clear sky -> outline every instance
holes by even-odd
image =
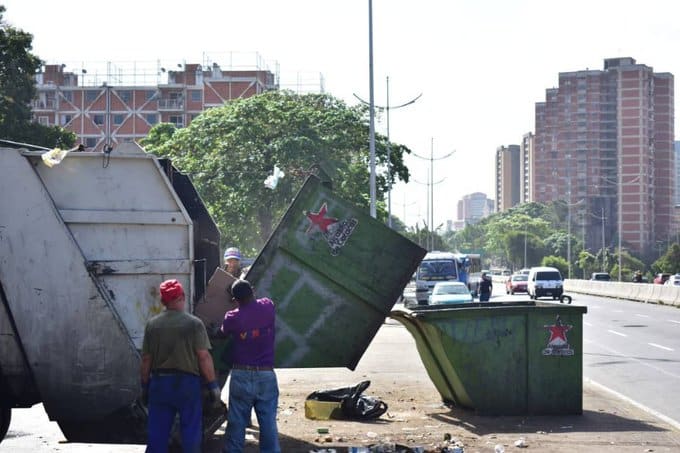
[[[547,0],[373,0],[375,104],[386,104],[386,76],[390,77],[390,104],[397,105],[424,94],[414,105],[390,112],[391,140],[405,144],[420,156],[429,156],[432,137],[434,158],[456,151],[451,157],[434,162],[434,182],[434,205],[435,226],[456,217],[456,202],[465,194],[480,191],[494,198],[494,157],[497,146],[520,143],[522,135],[534,129],[534,103],[544,100],[545,89],[556,86],[559,72],[602,68],[604,58],[629,56],[660,71],[680,76],[680,3],[676,0],[572,0],[568,2]],[[204,53],[257,52],[267,61],[278,61],[282,81],[295,79],[298,73],[323,73],[326,92],[355,104],[354,93],[368,100],[368,0],[337,0],[181,1],[121,0],[106,3],[89,0],[0,0],[7,8],[5,19],[34,35],[34,52],[49,63],[103,61],[154,61],[158,59],[200,63]],[[393,191],[393,213],[410,225],[427,220],[427,185],[430,163],[413,157],[406,159],[415,183],[397,185]],[[385,117],[376,124],[377,131],[385,133]]]

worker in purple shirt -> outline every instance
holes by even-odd
[[[225,437],[224,452],[235,453],[242,452],[244,448],[246,428],[250,421],[251,409],[255,410],[260,431],[259,444],[261,452],[280,452],[276,419],[279,393],[277,379],[274,369],[275,311],[274,303],[268,298],[256,299],[250,283],[245,280],[236,280],[231,287],[231,293],[239,308],[227,312],[221,328],[222,333],[233,338],[232,355],[233,362],[229,387],[229,401]]]

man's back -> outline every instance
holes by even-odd
[[[222,329],[225,334],[231,334],[233,338],[233,362],[240,365],[261,366],[273,367],[274,357],[275,323],[275,310],[273,302],[267,298],[261,298],[242,305],[226,314]]]

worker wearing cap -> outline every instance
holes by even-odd
[[[274,303],[268,298],[256,299],[250,283],[245,280],[238,280],[231,285],[231,293],[239,308],[227,312],[221,328],[222,333],[232,337],[232,367],[229,388],[229,410],[227,416],[224,451],[232,453],[243,452],[246,428],[249,424],[252,409],[255,410],[259,427],[259,443],[260,451],[269,453],[280,452],[276,419],[279,392],[276,374],[274,370],[275,310]]]
[[[182,285],[176,280],[166,280],[160,284],[160,294],[165,310],[148,321],[145,327],[142,352],[141,374],[142,398],[148,406],[148,436],[147,453],[167,452],[170,434],[176,414],[179,412],[183,452],[200,452],[202,439],[202,408],[201,375],[207,384],[211,398],[216,404],[220,399],[220,388],[216,380],[213,362],[209,350],[211,348],[204,325],[198,318],[184,311],[186,298]]]
[[[224,269],[233,276],[237,278],[241,275],[241,261],[242,257],[239,249],[235,247],[230,247],[225,250],[224,256]]]

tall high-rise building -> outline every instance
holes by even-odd
[[[106,146],[116,147],[119,143],[134,141],[144,138],[154,125],[161,122],[173,124],[177,127],[184,127],[203,111],[234,99],[243,98],[279,88],[278,73],[271,72],[258,56],[253,65],[223,70],[215,61],[209,64],[181,64],[174,70],[157,67],[151,75],[148,68],[137,67],[124,71],[117,71],[109,65],[106,71],[101,72],[91,69],[65,70],[65,65],[45,65],[35,78],[37,94],[32,106],[34,120],[42,124],[61,126],[75,133],[79,142],[85,145],[88,150],[100,151]]]
[[[507,210],[521,202],[522,182],[522,168],[523,164],[519,145],[510,145],[497,147],[495,160],[496,164],[495,184],[496,196],[496,212],[502,212]]]
[[[458,221],[465,225],[478,223],[481,219],[490,215],[493,211],[493,201],[487,198],[486,194],[479,192],[475,192],[464,196],[457,204],[458,216]]]
[[[521,185],[520,192],[520,203],[524,203],[532,201],[532,191],[533,183],[531,170],[532,166],[534,139],[534,134],[530,132],[523,135],[520,151],[520,181]]]
[[[531,173],[533,179],[532,200],[542,202],[565,200],[570,206],[572,226],[582,231],[587,247],[594,250],[602,246],[601,222],[605,225],[605,243],[610,246],[621,245],[641,254],[652,251],[657,242],[668,241],[672,226],[674,179],[674,79],[671,73],[655,73],[651,67],[638,63],[632,58],[613,58],[604,60],[604,70],[587,70],[559,73],[559,87],[547,89],[545,102],[536,103],[536,126]]]

